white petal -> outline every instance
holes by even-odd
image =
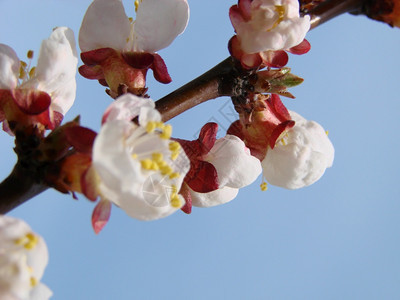
[[[139,123],[142,126],[146,126],[148,122],[152,121],[153,122],[157,122],[161,121],[161,115],[158,111],[153,108],[148,106],[145,106],[140,108]]]
[[[50,298],[53,294],[51,290],[45,285],[41,283],[39,283],[33,288],[29,296],[30,296],[29,300],[45,300],[50,299]]]
[[[93,150],[93,164],[102,180],[111,190],[119,191],[126,186],[132,185],[133,188],[145,180],[137,175],[140,174],[140,165],[135,163],[132,159],[131,154],[124,141],[129,133],[138,127],[129,121],[121,120],[114,120],[104,124],[101,129],[95,140]],[[112,197],[113,199],[108,199],[111,201],[116,197]]]
[[[101,48],[112,48],[118,50],[123,50],[125,47],[130,36],[131,30],[131,24],[126,14],[121,0],[94,0],[87,10],[82,23],[79,34],[79,45],[82,52],[90,51]]]
[[[154,220],[166,217],[180,209],[185,203],[184,199],[179,195],[181,205],[174,208],[171,204],[171,193],[172,191],[169,185],[164,185],[157,182],[153,182],[150,177],[137,192],[134,198],[131,194],[120,194],[118,200],[120,208],[124,210],[128,215],[136,219],[144,221]]]
[[[75,78],[78,60],[77,55],[74,35],[72,30],[66,27],[57,27],[52,33],[48,39],[43,41],[40,50],[35,76],[20,87],[35,88],[48,93],[52,99],[52,108],[64,115],[70,108],[75,100],[76,86]]]
[[[311,121],[307,121],[299,115],[290,112],[293,119],[297,119],[296,124],[293,128],[288,131],[286,140],[284,144],[278,143],[274,149],[268,151],[266,156],[262,162],[263,173],[267,181],[272,184],[289,189],[295,189],[310,185],[320,179],[326,169],[332,165],[334,157],[334,150],[333,146],[322,127],[318,123]]]
[[[155,104],[151,99],[147,98],[138,97],[134,95],[128,93],[117,98],[106,110],[103,116],[103,123],[114,120],[125,120],[129,121],[138,116],[142,108],[148,107],[154,110]]]
[[[18,252],[5,252],[5,254],[0,255],[0,299],[4,299],[6,295],[10,297],[15,297],[15,299],[26,299],[29,294],[31,289],[30,280],[30,276],[29,267],[26,262],[26,258],[22,252],[16,253]]]
[[[192,199],[193,206],[202,207],[210,207],[219,205],[224,204],[232,200],[237,196],[239,189],[225,186],[225,187],[216,190],[211,192],[205,193],[199,193],[194,191],[189,188]]]
[[[137,13],[137,18],[134,27],[134,51],[155,52],[164,48],[171,44],[174,39],[186,29],[189,16],[189,7],[186,0],[145,0],[140,3]]]
[[[0,44],[0,89],[13,89],[17,86],[20,66],[20,62],[18,57],[15,52],[12,48],[4,44]]]
[[[245,146],[244,142],[237,137],[232,135],[228,135],[216,141],[213,147],[204,159],[213,164],[217,171],[219,183],[220,187],[227,186],[234,188],[241,188],[250,184],[259,176],[262,170],[260,162],[258,159],[251,155],[249,149]]]

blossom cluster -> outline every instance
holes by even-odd
[[[75,76],[77,57],[73,32],[65,27],[57,27],[42,45],[36,68],[20,60],[9,46],[0,44],[0,114],[4,129],[11,134],[27,127],[41,128],[42,136],[47,129],[56,129],[53,134],[64,145],[60,152],[74,149],[61,160],[59,179],[53,180],[53,186],[64,192],[82,193],[92,200],[100,199],[91,218],[97,233],[108,219],[112,203],[125,210],[130,216],[142,220],[151,220],[165,217],[179,209],[189,213],[192,205],[206,207],[225,203],[233,199],[241,188],[254,182],[261,173],[272,184],[292,189],[306,186],[318,180],[333,161],[333,147],[321,126],[287,110],[277,94],[291,96],[285,89],[303,80],[291,74],[289,68],[273,69],[287,64],[286,51],[299,54],[308,51],[310,45],[304,38],[310,27],[309,16],[299,16],[299,5],[297,0],[241,0],[229,10],[229,16],[236,33],[229,43],[229,49],[244,71],[255,72],[258,79],[253,90],[243,94],[245,101],[234,103],[240,117],[222,138],[216,138],[218,124],[210,123],[204,125],[197,140],[191,141],[171,137],[172,127],[162,121],[163,116],[155,109],[154,101],[147,97],[146,76],[148,69],[152,69],[156,79],[166,84],[171,81],[165,63],[157,52],[171,44],[174,39],[185,30],[190,15],[187,0],[148,0],[136,1],[136,20],[127,17],[122,0],[94,0],[87,10],[79,32],[79,44],[84,65],[79,68],[80,74],[89,79],[95,79],[109,88],[108,92],[115,100],[103,115],[101,130],[97,133],[74,122],[59,127],[63,117],[73,103],[76,89]],[[27,58],[33,58],[30,51]]]
[[[127,17],[122,0],[94,0],[87,10],[78,37],[83,65],[79,67],[79,73],[85,78],[98,80],[107,90],[113,101],[103,114],[100,130],[96,132],[79,124],[79,119],[60,125],[74,101],[76,88],[75,76],[78,61],[74,35],[71,29],[64,27],[55,28],[48,39],[42,43],[36,68],[20,59],[11,47],[0,43],[0,120],[5,131],[12,135],[31,134],[40,140],[35,147],[39,166],[49,167],[46,184],[76,198],[78,192],[97,203],[92,213],[92,224],[95,232],[99,233],[109,221],[112,205],[122,208],[130,217],[144,221],[164,218],[180,210],[189,214],[193,207],[210,207],[227,203],[236,197],[240,189],[253,183],[262,174],[261,190],[266,190],[267,183],[289,189],[298,189],[315,183],[333,163],[334,149],[325,130],[317,123],[306,119],[285,107],[279,95],[295,98],[286,89],[303,81],[291,73],[289,68],[284,68],[288,61],[288,53],[304,54],[311,48],[305,36],[310,27],[310,17],[299,15],[298,0],[239,0],[228,13],[236,34],[229,41],[228,48],[235,64],[236,72],[255,79],[250,83],[253,87],[231,97],[239,117],[222,137],[217,137],[218,123],[207,123],[201,128],[198,138],[191,141],[172,136],[172,125],[164,123],[164,116],[156,108],[156,104],[147,94],[146,78],[149,68],[157,81],[168,84],[171,80],[165,62],[157,52],[171,44],[187,27],[190,9],[186,0],[136,0],[136,20]],[[49,298],[50,292],[39,282],[47,261],[47,249],[42,239],[31,231],[24,222],[5,217],[0,217],[0,296],[4,299],[34,299],[33,295],[41,294],[40,299]],[[34,54],[30,50],[26,56],[31,60]]]

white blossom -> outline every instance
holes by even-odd
[[[11,90],[19,89],[36,90],[45,92],[51,96],[51,108],[55,111],[65,115],[72,105],[75,99],[76,87],[75,75],[78,61],[74,36],[73,31],[66,27],[58,27],[54,29],[49,38],[43,41],[40,50],[36,68],[32,68],[19,79],[23,65],[14,50],[10,47],[4,44],[0,44],[0,88]]]
[[[235,29],[243,51],[247,53],[254,53],[272,50],[285,50],[300,44],[303,40],[310,27],[310,16],[299,17],[299,4],[298,0],[255,0],[251,2],[250,11],[246,12],[238,10],[231,10],[230,15],[231,21]]]
[[[307,186],[312,184],[321,178],[327,168],[332,166],[334,158],[334,148],[324,129],[317,123],[313,121],[308,121],[298,114],[291,111],[290,114],[293,120],[296,122],[294,127],[286,131],[286,132],[277,143],[274,149],[269,149],[266,156],[262,161],[263,175],[270,184],[290,189],[295,189]]]
[[[207,155],[201,159],[212,164],[217,169],[219,189],[206,193],[199,193],[190,189],[193,206],[206,207],[214,206],[226,203],[234,199],[238,193],[239,189],[248,185],[254,182],[256,178],[260,175],[262,168],[259,160],[251,155],[249,149],[245,146],[244,142],[237,137],[232,135],[228,135],[217,140]]]
[[[0,299],[27,300],[42,300],[49,299],[53,293],[44,284],[40,283],[45,268],[48,262],[48,252],[47,247],[42,237],[32,232],[31,228],[23,221],[18,219],[6,216],[0,216]]]
[[[121,0],[94,0],[88,9],[85,15],[80,29],[79,38],[79,44],[82,52],[103,48],[112,48],[121,51],[128,51],[153,53],[166,47],[186,28],[189,16],[189,8],[186,0],[146,0],[138,1],[138,5],[135,22],[126,15],[123,4]]]
[[[112,202],[121,208],[129,215],[140,220],[151,220],[166,217],[182,207],[185,203],[184,199],[178,194],[184,177],[189,169],[190,163],[187,157],[178,142],[170,140],[171,126],[163,123],[160,115],[147,100],[131,95],[127,95],[119,98],[106,113],[108,116],[95,140],[93,151],[93,166],[99,178],[99,189],[102,198]],[[130,107],[139,112],[139,124],[137,125],[130,120],[135,114],[131,112],[121,113],[121,107]],[[135,104],[128,106],[127,101],[149,104],[141,107]]]

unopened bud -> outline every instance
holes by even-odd
[[[291,93],[287,91],[287,88],[293,87],[300,84],[305,80],[291,73],[290,72],[290,68],[281,68],[283,69],[271,70],[264,70],[257,73],[258,78],[256,83],[254,86],[256,92],[263,93],[274,93],[291,98],[295,98]]]

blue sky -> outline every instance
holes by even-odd
[[[290,191],[271,186],[266,193],[259,190],[260,179],[254,184],[241,190],[238,197],[228,204],[208,209],[195,209],[191,215],[177,213],[165,219],[152,222],[141,222],[130,218],[121,210],[114,208],[109,223],[99,235],[95,235],[90,225],[90,216],[94,205],[81,196],[78,201],[53,191],[47,191],[10,213],[24,219],[46,239],[50,252],[50,261],[43,280],[54,292],[54,299],[339,299],[400,299],[400,237],[399,233],[400,195],[399,181],[400,175],[400,117],[399,75],[400,63],[400,31],[360,16],[345,15],[314,29],[307,37],[313,47],[307,55],[290,57],[289,66],[295,74],[305,78],[305,83],[291,90],[297,98],[284,100],[288,108],[320,123],[328,130],[336,152],[334,164],[318,183],[300,190]],[[228,16],[228,9],[235,1],[190,0],[191,16],[187,30],[168,48],[159,52],[166,62],[173,80],[170,85],[162,85],[149,78],[150,96],[158,99],[212,67],[228,55],[226,45],[233,32]],[[22,58],[29,48],[38,51],[41,41],[47,38],[54,26],[70,26],[77,34],[84,13],[91,0],[0,0],[0,9],[5,13],[0,20],[0,42],[11,45]],[[218,121],[224,129],[233,117],[228,99],[221,98],[202,105],[173,120],[174,136],[190,139],[194,137],[203,124],[210,120]],[[78,76],[77,100],[64,120],[70,120],[80,113],[84,125],[98,131],[102,112],[110,102],[101,85]],[[1,177],[6,177],[17,159],[12,150],[13,139],[3,132],[0,136],[1,148]],[[129,1],[128,15],[133,16],[133,1]]]

